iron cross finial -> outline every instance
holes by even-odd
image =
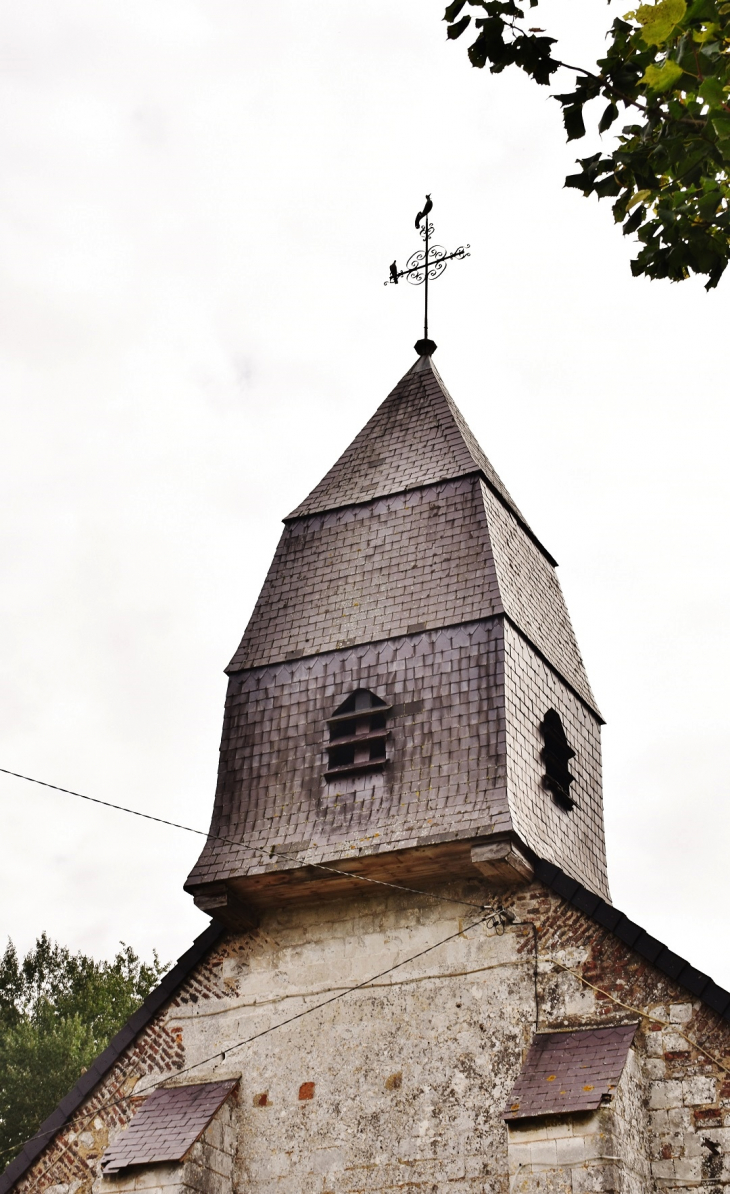
[[[427,193],[424,208],[416,215],[415,225],[426,246],[412,254],[407,261],[405,269],[399,271],[395,259],[389,267],[389,278],[383,285],[398,284],[399,279],[404,277],[413,285],[424,285],[424,337],[416,343],[415,348],[419,355],[430,355],[436,350],[436,345],[428,336],[428,287],[429,279],[434,280],[442,274],[449,260],[462,259],[470,255],[470,245],[461,246],[449,254],[442,246],[429,243],[435,228],[428,218],[433,206],[431,195]]]

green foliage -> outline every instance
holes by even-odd
[[[68,949],[50,941],[45,932],[21,962],[11,941],[0,961],[0,1171],[76,1082],[157,983],[165,970],[155,953],[151,964],[143,964],[131,948],[123,944],[112,962],[100,962],[80,953],[72,955]]]
[[[579,159],[580,172],[569,176],[565,185],[613,201],[613,214],[626,236],[636,234],[640,246],[631,264],[632,274],[679,281],[694,273],[707,275],[706,290],[716,286],[730,258],[730,3],[715,0],[658,0],[614,20],[610,30],[608,50],[592,70],[568,66],[553,55],[554,40],[541,29],[523,27],[524,10],[512,1],[456,0],[446,8],[447,36],[456,40],[470,27],[477,35],[467,51],[472,65],[498,73],[510,65],[519,67],[538,83],[546,85],[561,66],[577,73],[574,90],[554,97],[560,102],[568,141],[586,136],[585,108],[595,100],[608,101],[596,123],[599,134],[606,133],[622,112],[632,121],[623,127],[612,150]],[[479,16],[465,12],[466,7],[479,10]],[[528,0],[533,9],[539,0]]]

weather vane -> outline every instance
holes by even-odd
[[[462,259],[470,255],[470,245],[461,246],[449,254],[442,246],[430,244],[435,227],[428,219],[433,206],[430,194],[426,196],[426,202],[422,211],[417,214],[415,225],[425,244],[424,248],[417,251],[410,256],[404,270],[399,270],[394,260],[389,269],[390,277],[383,285],[396,284],[404,277],[413,285],[424,285],[424,338],[416,343],[415,348],[419,355],[431,355],[436,349],[435,343],[428,338],[428,289],[429,279],[434,280],[443,273],[449,260]]]

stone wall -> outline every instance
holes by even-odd
[[[508,1129],[500,1116],[535,1030],[624,1022],[638,1017],[602,992],[656,1018],[642,1019],[634,1041],[635,1060],[599,1129],[637,1180],[616,1188],[629,1193],[667,1189],[717,1194],[730,1185],[730,1081],[730,1027],[606,931],[537,883],[507,900],[516,919],[501,935],[481,923],[478,907],[497,894],[476,881],[447,893],[478,906],[454,905],[402,894],[358,896],[322,907],[312,904],[269,913],[255,934],[227,936],[107,1076],[90,1101],[15,1188],[22,1194],[58,1187],[53,1194],[87,1194],[96,1179],[100,1152],[128,1121],[135,1098],[163,1079],[197,1082],[240,1076],[240,1097],[232,1120],[236,1144],[232,1189],[250,1194],[355,1194],[400,1189],[458,1194],[508,1194],[510,1184]],[[574,1143],[568,1190],[611,1189],[590,1183],[591,1159]],[[536,926],[540,953],[535,971],[532,924]],[[374,976],[374,981],[356,992],[346,990]]]

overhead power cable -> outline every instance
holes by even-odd
[[[262,855],[270,860],[273,856],[272,852],[262,847],[252,845],[242,840],[237,840],[208,832],[108,801],[97,798],[1,767],[1,773],[59,792],[76,797],[87,802],[142,818],[155,823],[185,831],[205,838],[209,841],[218,841]],[[398,891],[422,896],[447,903],[470,907],[482,911],[490,906],[455,897],[451,897],[377,879],[355,872],[348,871],[326,864],[308,861],[307,866],[352,880],[368,883]]]

